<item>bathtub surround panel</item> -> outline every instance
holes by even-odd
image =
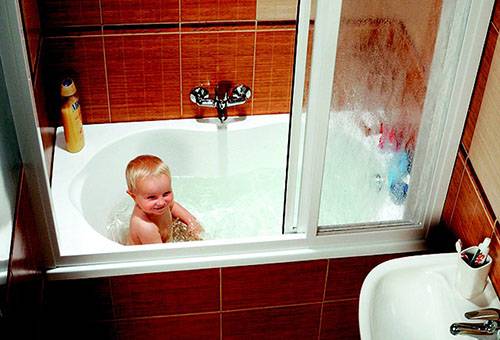
[[[222,268],[222,310],[227,310],[296,304],[321,301],[322,300],[328,260],[302,262],[242,267]],[[280,284],[286,281],[286,285]]]
[[[153,315],[170,315],[220,311],[220,286],[218,269],[186,271],[114,277],[111,281],[111,285],[114,313],[116,318],[146,317]]]
[[[84,123],[94,123],[109,122],[109,108],[106,84],[106,77],[104,59],[103,41],[101,37],[85,36],[76,37],[54,38],[45,39],[44,48],[44,85],[47,102],[47,109],[51,120],[59,121],[60,97],[59,93],[60,83],[64,78],[69,76],[74,80],[78,90],[82,109],[82,118]]]
[[[213,98],[218,83],[222,81],[229,81],[232,88],[240,82],[252,88],[253,78],[255,32],[215,32],[211,33],[181,34],[182,86],[182,104],[183,108],[182,118],[204,117],[217,116],[217,111],[212,108],[204,108],[193,105],[188,97],[192,87],[200,85],[207,88]],[[228,109],[228,115],[248,115],[252,113],[251,99],[246,104]]]
[[[327,340],[360,339],[358,320],[358,316],[359,300],[357,299],[351,299],[339,301],[332,303],[324,303],[321,326],[320,337],[318,338]]]
[[[179,68],[179,34],[156,34],[151,35],[109,36],[104,37],[104,41],[106,53],[106,67],[108,78],[111,122],[128,121],[136,121],[175,118],[180,114],[180,90],[178,85],[180,81]]]
[[[219,313],[207,313],[195,315],[197,314],[177,316],[142,319],[137,319],[117,321],[113,324],[114,333],[117,339],[151,340],[160,339],[191,339],[216,340],[220,339],[220,317]]]
[[[151,0],[136,2],[138,1],[122,0],[100,0],[102,8],[102,18],[103,24],[117,24],[140,23],[158,23],[162,22],[177,23],[179,20],[179,0]]]
[[[448,231],[452,233],[452,239],[448,242],[454,242],[457,238],[461,238],[465,247],[476,245],[486,237],[490,237],[492,241],[490,248],[490,254],[493,259],[493,264],[489,275],[497,292],[500,293],[500,226],[499,217],[493,210],[488,192],[495,189],[490,182],[483,182],[482,178],[476,175],[476,163],[488,161],[486,154],[477,154],[475,159],[469,156],[472,149],[471,144],[475,138],[475,130],[478,126],[477,122],[481,119],[485,125],[495,126],[496,119],[487,114],[483,116],[483,106],[488,106],[485,92],[498,89],[487,89],[491,84],[495,84],[495,80],[489,78],[490,74],[497,74],[499,65],[492,63],[494,52],[498,53],[498,40],[500,17],[500,7],[497,0],[492,16],[471,101],[465,127],[457,157],[457,161],[462,163],[454,167],[459,169],[453,172],[451,181],[444,207],[453,207],[443,211],[439,229]],[[489,141],[482,146],[485,153],[491,153],[498,152],[498,145]],[[488,176],[498,175],[498,169],[486,171]],[[498,96],[495,97],[494,103],[498,104]],[[461,166],[465,170],[460,170]]]
[[[319,321],[321,310],[321,303],[307,304],[308,305],[280,307],[262,309],[238,311],[222,313],[222,333],[224,338],[233,339],[276,339],[280,338],[287,339],[317,339],[319,332]],[[297,294],[302,291],[298,290]]]
[[[114,315],[112,307],[112,298],[109,278],[99,278],[95,279],[89,279],[69,281],[51,282],[45,290],[45,301],[46,323],[50,324],[51,317],[55,317],[64,322],[70,322],[73,320],[79,320],[83,322],[113,319]],[[72,306],[79,306],[74,311]],[[68,313],[69,309],[72,313]]]
[[[365,275],[377,264],[388,258],[403,256],[408,254],[395,254],[389,256],[361,257],[221,268],[213,269],[137,275],[71,281],[48,281],[45,307],[47,320],[71,320],[64,324],[72,326],[58,330],[49,322],[45,322],[45,334],[54,338],[56,332],[61,339],[68,334],[66,330],[82,329],[81,334],[91,333],[92,338],[108,338],[109,334],[115,334],[116,339],[162,339],[168,334],[184,334],[187,339],[238,339],[259,338],[274,339],[280,337],[295,339],[308,339],[317,338],[320,330],[322,339],[356,339],[358,326],[357,316],[358,294]],[[326,294],[332,286],[343,285],[344,294]],[[355,270],[348,268],[356,263]],[[88,312],[93,304],[95,310]]]

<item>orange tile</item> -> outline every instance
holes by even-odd
[[[465,247],[476,245],[483,241],[484,237],[491,237],[493,230],[493,222],[487,210],[481,200],[480,194],[475,185],[469,169],[469,164],[467,164],[460,187],[451,223],[451,227],[457,236],[462,239]]]
[[[474,132],[478,117],[489,72],[498,36],[498,32],[490,25],[486,39],[484,48],[472,96],[465,125],[464,131],[462,137],[462,142],[467,152],[469,152]]]
[[[194,21],[198,21],[202,22],[207,21],[226,21],[249,20],[255,20],[256,16],[256,0],[181,0],[181,14],[182,22]]]
[[[206,270],[198,270],[122,276],[111,278],[111,286],[113,306],[116,318],[146,317],[219,311],[220,299],[219,294],[220,290],[219,269],[208,269]]]
[[[179,34],[168,34],[164,35],[143,35],[105,36],[106,59],[109,87],[111,118],[112,122],[128,121],[155,120],[180,117],[180,99]]]
[[[123,24],[148,23],[179,22],[179,0],[152,0],[136,2],[138,1],[116,0],[101,0],[102,6],[103,24]]]
[[[284,113],[289,113],[291,106],[291,97],[293,78],[293,72],[295,48],[295,31],[257,31],[254,90],[253,109],[253,114]]]
[[[228,268],[222,268],[222,307],[224,311],[235,309],[292,304],[311,302],[322,302],[327,260],[310,261],[263,265],[247,266]]]
[[[41,14],[41,21],[48,27],[53,27],[77,25],[97,25],[101,24],[101,17],[99,4],[100,0],[74,0],[70,1],[50,0],[40,0]]]
[[[43,72],[43,86],[45,91],[48,113],[49,117],[59,117],[59,106],[60,98],[59,93],[60,83],[64,78],[69,76],[74,80],[78,90],[82,111],[82,116],[84,123],[100,123],[109,122],[109,113],[105,74],[103,46],[101,37],[77,37],[73,38],[57,38],[44,40]]]
[[[217,116],[217,110],[210,108],[200,108],[190,102],[189,95],[191,89],[197,86],[204,86],[210,91],[210,97],[214,97],[215,87],[220,81],[228,81],[231,85],[244,84],[251,87],[252,83],[254,54],[254,32],[249,32],[227,33],[193,33],[181,35],[182,55],[182,94],[183,118],[202,117],[212,117]],[[251,115],[251,100],[245,104],[228,109],[228,115]]]
[[[222,338],[225,339],[318,339],[319,329],[319,322],[321,307],[321,303],[299,306],[293,306],[228,312],[224,312],[222,316]],[[299,295],[305,292],[304,289],[296,292]]]
[[[447,226],[451,225],[451,221],[452,219],[458,192],[460,188],[460,183],[461,183],[465,168],[464,157],[459,149],[455,163],[446,198],[444,205],[441,219],[444,223]]]

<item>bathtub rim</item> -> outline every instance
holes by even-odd
[[[164,249],[143,249],[160,247],[163,245],[142,245],[131,251],[116,253],[57,257],[58,267],[46,270],[47,280],[68,280],[152,273],[227,267],[293,262],[337,258],[368,256],[397,253],[422,252],[428,250],[424,237],[425,229],[421,226],[416,225],[411,228],[383,228],[379,230],[320,236],[314,241],[308,240],[305,234],[287,234],[274,237],[260,238],[251,243],[248,239],[232,240],[222,245],[220,241],[211,247],[199,246],[193,241],[189,247],[178,248],[185,254],[168,257]],[[141,259],[134,258],[138,250],[141,254]],[[193,255],[195,248],[200,251]]]

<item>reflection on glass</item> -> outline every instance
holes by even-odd
[[[2,68],[0,63],[0,308],[4,307],[5,292],[4,291],[6,284],[12,232],[15,210],[15,204],[19,178],[20,162],[20,158],[17,141],[14,129]]]
[[[403,220],[408,196],[412,164],[426,91],[428,75],[437,33],[441,8],[441,1],[429,0],[416,2],[406,1],[363,1],[343,1],[342,18],[339,33],[334,82],[334,91],[332,96],[327,147],[321,201],[319,226]]]

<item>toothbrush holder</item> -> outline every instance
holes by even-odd
[[[488,255],[483,265],[479,267],[473,267],[468,263],[467,259],[472,259],[472,258],[478,249],[477,245],[466,249],[458,254],[458,261],[456,273],[456,279],[455,284],[458,291],[464,298],[471,299],[482,293],[487,283],[488,274],[491,267],[492,261],[491,257]]]

